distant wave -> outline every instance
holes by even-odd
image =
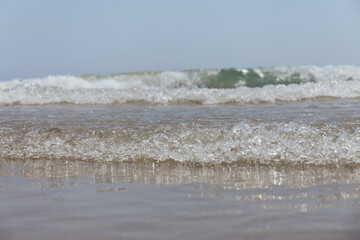
[[[64,103],[77,104],[115,104],[140,102],[156,104],[177,104],[181,103],[204,104],[221,104],[234,103],[238,104],[286,101],[296,101],[320,98],[360,98],[360,67],[350,66],[330,66],[322,67],[310,66],[284,67],[239,69],[221,69],[132,73],[101,76],[96,75],[74,76],[51,76],[43,78],[25,79],[18,79],[0,82],[0,105],[10,105],[19,104],[23,105]]]

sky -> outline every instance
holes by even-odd
[[[53,75],[110,74],[128,72],[176,70],[207,68],[253,67],[287,65],[285,66],[306,65],[353,65],[360,66],[360,1],[354,0],[219,0],[60,0],[0,0],[0,80],[20,79]]]

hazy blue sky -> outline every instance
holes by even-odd
[[[58,0],[0,0],[0,80],[15,78],[40,77],[52,74],[80,74],[95,73],[100,74],[152,70],[175,70],[201,68],[247,67],[283,65],[338,65],[343,64],[360,65],[360,1],[352,0],[300,0],[296,1],[288,0],[277,1],[261,0],[238,1],[234,0],[128,0],[124,1]]]

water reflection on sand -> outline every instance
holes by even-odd
[[[360,169],[355,167],[340,168],[307,166],[299,167],[285,167],[230,165],[206,165],[182,164],[174,162],[134,162],[130,163],[35,160],[7,160],[1,159],[0,167],[0,234],[10,239],[71,239],[75,236],[90,239],[184,239],[196,236],[200,239],[218,239],[226,236],[227,239],[306,239],[356,239],[359,233],[360,219]]]
[[[297,199],[316,198],[324,202],[333,200],[348,199],[360,199],[360,169],[348,167],[343,168],[308,166],[298,167],[244,166],[234,164],[230,165],[205,165],[183,164],[171,161],[165,162],[149,162],[145,163],[133,162],[126,163],[106,162],[65,161],[33,160],[1,160],[0,175],[5,176],[21,176],[34,179],[43,179],[36,184],[38,188],[46,188],[72,186],[87,184],[98,186],[97,193],[136,189],[136,184],[152,184],[160,185],[173,184],[189,184],[200,183],[202,190],[194,196],[217,198],[231,198],[243,201],[285,201]],[[311,192],[311,188],[323,188],[324,195],[314,197]],[[128,183],[135,184],[131,187],[108,186],[105,184],[115,184]],[[312,206],[329,206],[319,202]],[[293,205],[288,203],[279,206],[289,207]],[[343,186],[350,185],[345,189],[340,189],[339,184]],[[305,208],[300,204],[295,205],[300,208]],[[1,187],[7,187],[5,182]]]

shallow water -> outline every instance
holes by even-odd
[[[190,105],[72,105],[18,106],[5,106],[0,108],[0,134],[1,138],[0,157],[8,159],[60,159],[94,161],[114,161],[118,162],[144,160],[162,161],[171,160],[196,163],[226,163],[241,162],[249,164],[284,165],[304,164],[327,165],[360,165],[360,101],[356,99],[338,100],[324,100],[289,103],[246,105],[218,105],[212,106]]]

